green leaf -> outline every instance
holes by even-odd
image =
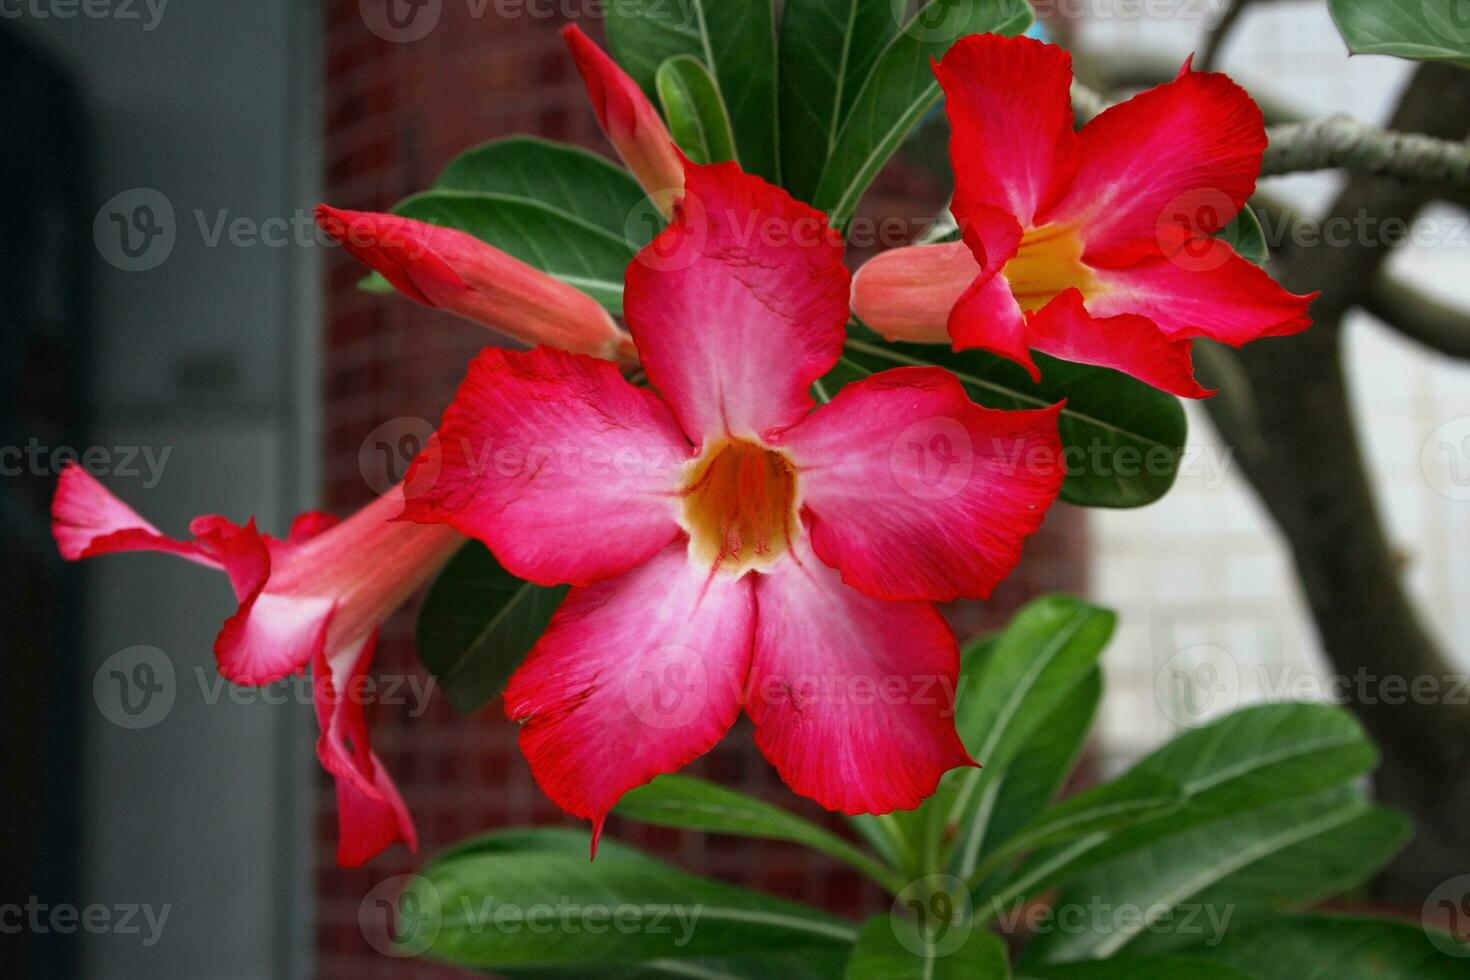
[[[1351,53],[1387,55],[1422,61],[1445,61],[1470,66],[1470,12],[1462,0],[1328,0],[1331,16]]]
[[[590,222],[537,201],[503,194],[435,190],[412,196],[394,208],[395,214],[464,231],[593,296],[612,313],[620,314],[624,272],[637,251],[628,240]]]
[[[998,893],[1002,906],[1019,896],[1035,895],[1113,857],[1151,846],[1160,839],[1223,818],[1331,789],[1367,772],[1376,763],[1377,753],[1350,712],[1328,705],[1287,703],[1262,705],[1238,711],[1206,727],[1185,733],[1136,765],[1127,775],[1145,773],[1175,781],[1183,791],[1185,803],[1166,815],[1112,835],[1097,835],[1043,850],[1027,860]]]
[[[1039,814],[1061,789],[1082,753],[1102,692],[1101,669],[1095,667],[1051,712],[1037,727],[1021,757],[991,776],[997,787],[991,792],[995,800],[979,854],[981,860],[1009,841]]]
[[[899,23],[894,0],[787,0],[781,21],[779,86],[782,162],[785,185],[798,199],[809,200],[817,185],[842,123],[879,54],[897,31]]]
[[[979,33],[1019,34],[1032,24],[1032,12],[1025,0],[932,0],[901,26],[880,52],[841,126],[811,202],[828,213],[834,227],[845,228],[866,189],[918,121],[940,100],[940,90],[930,68],[931,59],[941,58],[958,37]]]
[[[1091,961],[1026,968],[1017,980],[1257,980],[1253,975],[1247,974],[1227,965],[1192,957],[1127,957],[1104,961]]]
[[[567,591],[566,587],[547,588],[517,579],[500,566],[488,549],[477,541],[470,541],[451,559],[433,583],[420,612],[416,629],[416,642],[420,659],[457,710],[465,714],[476,710],[498,695],[543,631]]]
[[[977,881],[1012,857],[1046,846],[1099,834],[1109,834],[1177,809],[1183,798],[1182,789],[1174,781],[1147,773],[1135,773],[1129,778],[1105,783],[1080,792],[1046,810],[1003,846],[994,850],[972,873],[972,880]]]
[[[975,872],[1001,782],[998,777],[1016,759],[1040,726],[1091,675],[1114,627],[1114,614],[1069,597],[1053,596],[1033,601],[1016,614],[1005,631],[990,644],[973,645],[965,651],[955,705],[957,729],[969,752],[984,768],[959,770],[945,777],[939,792],[921,807],[940,828],[957,828],[950,871],[964,880]]]
[[[715,81],[701,62],[691,55],[677,55],[665,61],[656,72],[656,86],[664,114],[676,143],[694,163],[705,164],[736,160],[737,154],[729,116]]]
[[[1398,921],[1337,916],[1311,916],[1285,919],[1228,935],[1221,944],[1194,954],[1237,967],[1258,980],[1463,980],[1467,973],[1466,958],[1449,956],[1431,941],[1428,929]],[[1434,932],[1440,943],[1453,943],[1446,934]],[[1460,947],[1467,954],[1470,948]]]
[[[1406,819],[1393,811],[1371,805],[1354,789],[1344,787],[1321,794],[1242,813],[1180,833],[1095,868],[1073,882],[1057,903],[1056,908],[1140,909],[1139,916],[1103,915],[1087,922],[1091,929],[1051,931],[1039,937],[1026,953],[1052,962],[1105,958],[1123,952],[1147,953],[1214,945],[1231,929],[1308,906],[1357,885],[1381,867],[1404,843],[1411,831]]]
[[[658,97],[656,78],[659,67],[670,57],[689,54],[703,63],[715,78],[732,123],[739,157],[745,170],[780,184],[776,71],[775,13],[773,0],[620,0],[607,6],[607,36],[615,58],[653,100]]]
[[[589,837],[551,831],[517,830],[502,841],[499,834],[472,841],[431,861],[409,884],[401,904],[404,911],[413,910],[418,924],[407,952],[421,950],[434,959],[479,969],[532,966],[595,969],[610,965],[748,957],[757,949],[763,955],[805,954],[824,956],[847,949],[857,935],[852,925],[818,910],[692,875],[623,847],[602,847],[595,861],[588,861]],[[567,845],[570,837],[580,843],[580,853]]]
[[[1228,243],[1240,256],[1257,265],[1265,265],[1269,258],[1269,247],[1259,218],[1251,206],[1245,205],[1231,222],[1214,236]]]
[[[842,359],[821,383],[834,394],[842,385],[892,367],[934,364],[954,372],[974,402],[996,409],[1035,409],[1066,400],[1058,421],[1067,473],[1060,496],[1075,505],[1106,507],[1138,507],[1160,498],[1175,481],[1187,433],[1187,421],[1177,398],[1112,370],[1035,355],[1043,380],[1035,384],[1023,368],[1003,358],[977,350],[955,352],[940,344],[890,345],[864,329],[852,331]]]
[[[943,940],[926,940],[914,919],[892,915],[870,918],[862,927],[847,966],[844,980],[1006,980],[1011,976],[1006,947],[999,937],[982,929],[972,929],[967,921],[952,927],[967,930],[960,945],[953,949]],[[961,938],[957,933],[951,940]]]
[[[570,221],[586,223],[637,248],[647,244],[663,225],[640,185],[629,172],[604,157],[576,147],[527,136],[514,136],[479,145],[452,159],[436,180],[434,190],[496,195],[543,206]]]
[[[644,823],[702,831],[795,842],[850,864],[896,893],[907,884],[892,871],[852,844],[809,821],[790,812],[746,795],[696,778],[667,774],[625,793],[614,813]]]

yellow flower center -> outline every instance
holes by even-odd
[[[690,536],[692,557],[704,564],[737,573],[768,567],[787,550],[796,527],[796,472],[785,454],[744,440],[722,440],[707,444],[703,453],[692,463],[680,494],[682,501],[681,524]]]
[[[1073,225],[1054,223],[1030,229],[1024,232],[1016,255],[1005,264],[1003,274],[1020,306],[1028,313],[1039,309],[1064,290],[1075,287],[1081,290],[1085,298],[1095,285],[1095,278],[1090,269],[1082,262],[1083,244]]]

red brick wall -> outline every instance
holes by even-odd
[[[366,24],[357,0],[330,0],[326,43],[325,200],[345,208],[383,210],[430,183],[447,160],[473,144],[522,131],[607,151],[557,32],[561,19],[497,16],[496,7],[453,0],[423,7],[423,17],[440,8],[434,28],[416,41],[387,42]],[[333,862],[337,820],[329,781],[322,778],[318,819],[318,975],[323,978],[459,976],[456,971],[386,958],[370,949],[358,926],[358,908],[365,893],[384,878],[414,870],[419,861],[466,835],[517,824],[571,822],[540,794],[515,746],[515,728],[494,704],[472,717],[461,717],[436,695],[425,715],[410,719],[408,707],[370,707],[375,748],[398,781],[423,839],[419,859],[398,847],[361,870],[341,870]],[[359,468],[359,448],[373,428],[405,415],[436,422],[473,352],[490,339],[482,329],[396,297],[378,297],[355,289],[363,269],[340,251],[331,252],[326,269],[324,397],[326,505],[341,514],[361,505],[373,493]],[[607,834],[659,854],[684,868],[858,916],[884,908],[882,895],[843,867],[792,846],[645,828],[612,819]],[[955,611],[961,630],[998,620],[1025,598],[1048,589],[1079,589],[1083,540],[1079,515],[1059,508],[1028,552],[1027,560],[988,607]],[[843,824],[787,791],[754,747],[744,721],[718,748],[687,771],[786,805],[839,830]],[[871,213],[929,215],[942,201],[942,194],[919,174],[888,173],[872,198]],[[418,671],[411,643],[412,616],[405,613],[385,628],[376,669],[385,675]],[[501,4],[501,10],[543,9],[548,6]],[[584,20],[583,27],[600,39],[600,24]]]

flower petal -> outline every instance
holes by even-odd
[[[377,637],[374,632],[356,649],[330,663],[320,646],[312,659],[314,708],[320,729],[317,752],[320,763],[334,777],[338,811],[339,834],[337,856],[339,866],[358,867],[400,839],[413,851],[417,851],[417,838],[412,819],[390,776],[371,748],[359,683],[373,660]]]
[[[605,816],[625,791],[680,767],[709,749],[723,736],[738,715],[751,652],[754,606],[750,577],[713,576],[688,561],[682,540],[642,565],[614,579],[572,591],[505,690],[506,715],[522,724],[520,743],[538,784],[563,810],[594,821],[594,848]]]
[[[700,444],[708,437],[759,438],[795,423],[811,408],[810,384],[836,364],[845,338],[850,278],[842,262],[842,243],[821,214],[731,163],[702,166],[686,163],[686,192],[670,225],[634,259],[627,270],[624,313],[651,383],[666,397],[691,440]]]
[[[997,411],[973,404],[950,371],[917,366],[886,371],[845,386],[831,402],[785,434],[780,443],[796,463],[804,507],[811,517],[812,546],[825,563],[841,571],[843,582],[875,598],[947,601],[960,596],[985,597],[1018,563],[1023,540],[1039,528],[1065,477],[1057,421],[1060,405],[1033,411]]]
[[[79,465],[70,462],[60,474],[51,509],[51,531],[63,558],[72,561],[104,554],[134,551],[155,551],[175,554],[208,567],[219,568],[219,563],[204,553],[194,544],[169,538],[108,491],[103,485]]]
[[[586,584],[624,571],[649,559],[677,537],[676,471],[692,453],[669,410],[654,393],[628,384],[609,362],[543,347],[526,353],[487,348],[472,363],[429,448],[413,462],[406,480],[404,518],[422,523],[445,523],[486,543],[512,574],[543,584]]]
[[[615,358],[627,356],[628,338],[593,297],[466,233],[391,214],[342,210],[319,204],[316,213],[318,224],[356,258],[383,275],[400,293],[420,303],[449,311],[528,345],[545,344],[598,357]]]
[[[1085,308],[1079,291],[1075,288],[1064,291],[1039,311],[1028,316],[1028,334],[1033,348],[1060,359],[1112,368],[1164,391],[1188,398],[1207,397],[1215,392],[1200,386],[1193,376],[1190,340],[1166,335],[1158,325],[1146,317],[1127,313],[1100,318],[1092,316]]]
[[[1070,100],[1071,57],[1060,48],[1028,38],[985,34],[960,38],[935,67],[951,125],[950,154],[956,181],[956,200],[1001,208],[1027,227],[1063,196],[1079,161]],[[965,217],[957,207],[955,213],[963,228]]]
[[[1083,258],[1092,266],[1120,266],[1160,253],[1160,247],[1182,235],[1209,236],[1230,222],[1254,189],[1266,142],[1262,113],[1245,91],[1224,75],[1191,71],[1187,64],[1178,77],[1106,110],[1080,130],[1079,166],[1068,196],[1047,219],[1080,223],[1087,247]]]
[[[954,729],[953,700],[959,665],[958,647],[951,631],[931,603],[883,602],[848,587],[802,542],[789,559],[756,580],[757,623],[746,710],[756,723],[756,743],[793,790],[845,814],[880,813],[917,806],[936,786],[944,771],[973,764]]]
[[[1196,240],[1172,258],[1149,259],[1121,270],[1098,270],[1099,294],[1087,304],[1097,317],[1131,312],[1150,318],[1170,337],[1209,337],[1236,347],[1258,338],[1296,334],[1312,325],[1307,309],[1317,293],[1302,296],[1289,293],[1264,270],[1234,253],[1230,246],[1216,239]]]

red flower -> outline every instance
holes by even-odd
[[[285,541],[257,532],[253,520],[242,527],[218,516],[199,516],[190,525],[192,541],[179,541],[164,535],[74,464],[62,472],[52,507],[52,530],[63,558],[74,560],[123,551],[162,551],[226,573],[240,605],[216,636],[215,653],[220,674],[237,685],[265,685],[312,665],[313,696],[321,734],[317,748],[320,763],[335,777],[339,814],[338,863],[359,866],[398,839],[416,849],[413,823],[390,777],[370,747],[358,683],[371,664],[378,626],[432,574],[464,540],[450,529],[390,522],[403,506],[399,487],[343,522],[313,511],[296,518]]]
[[[716,744],[744,707],[755,723],[757,743],[792,788],[832,809],[858,813],[915,807],[951,767],[972,764],[954,730],[952,701],[959,663],[956,641],[932,603],[988,593],[1018,561],[1022,541],[1040,525],[1062,482],[1056,408],[1006,413],[973,405],[953,375],[936,368],[900,368],[851,384],[814,412],[810,390],[840,359],[850,290],[840,242],[818,213],[732,164],[686,167],[686,188],[670,225],[627,268],[624,311],[653,391],[629,384],[610,363],[543,347],[526,353],[486,349],[472,365],[431,446],[412,466],[405,487],[408,519],[446,523],[485,542],[510,572],[541,584],[570,583],[575,587],[505,691],[507,713],[523,725],[521,743],[538,783],[564,810],[593,819],[595,832],[623,792],[686,763]]]
[[[955,349],[982,348],[1012,359],[1040,377],[1029,351],[1116,369],[1186,398],[1211,395],[1193,379],[1190,340],[1203,336],[1237,346],[1258,338],[1296,333],[1311,325],[1306,311],[1312,297],[1286,293],[1269,275],[1211,236],[1230,222],[1253,191],[1266,141],[1261,113],[1245,92],[1223,75],[1195,72],[1186,64],[1176,79],[1116,105],[1074,133],[1070,103],[1071,59],[1062,49],[1030,39],[982,35],[960,39],[936,67],[952,129],[950,155],[957,183],[952,208],[965,243],[904,248],[877,257],[860,270],[853,288],[853,309],[872,328],[892,338],[953,342]]]

